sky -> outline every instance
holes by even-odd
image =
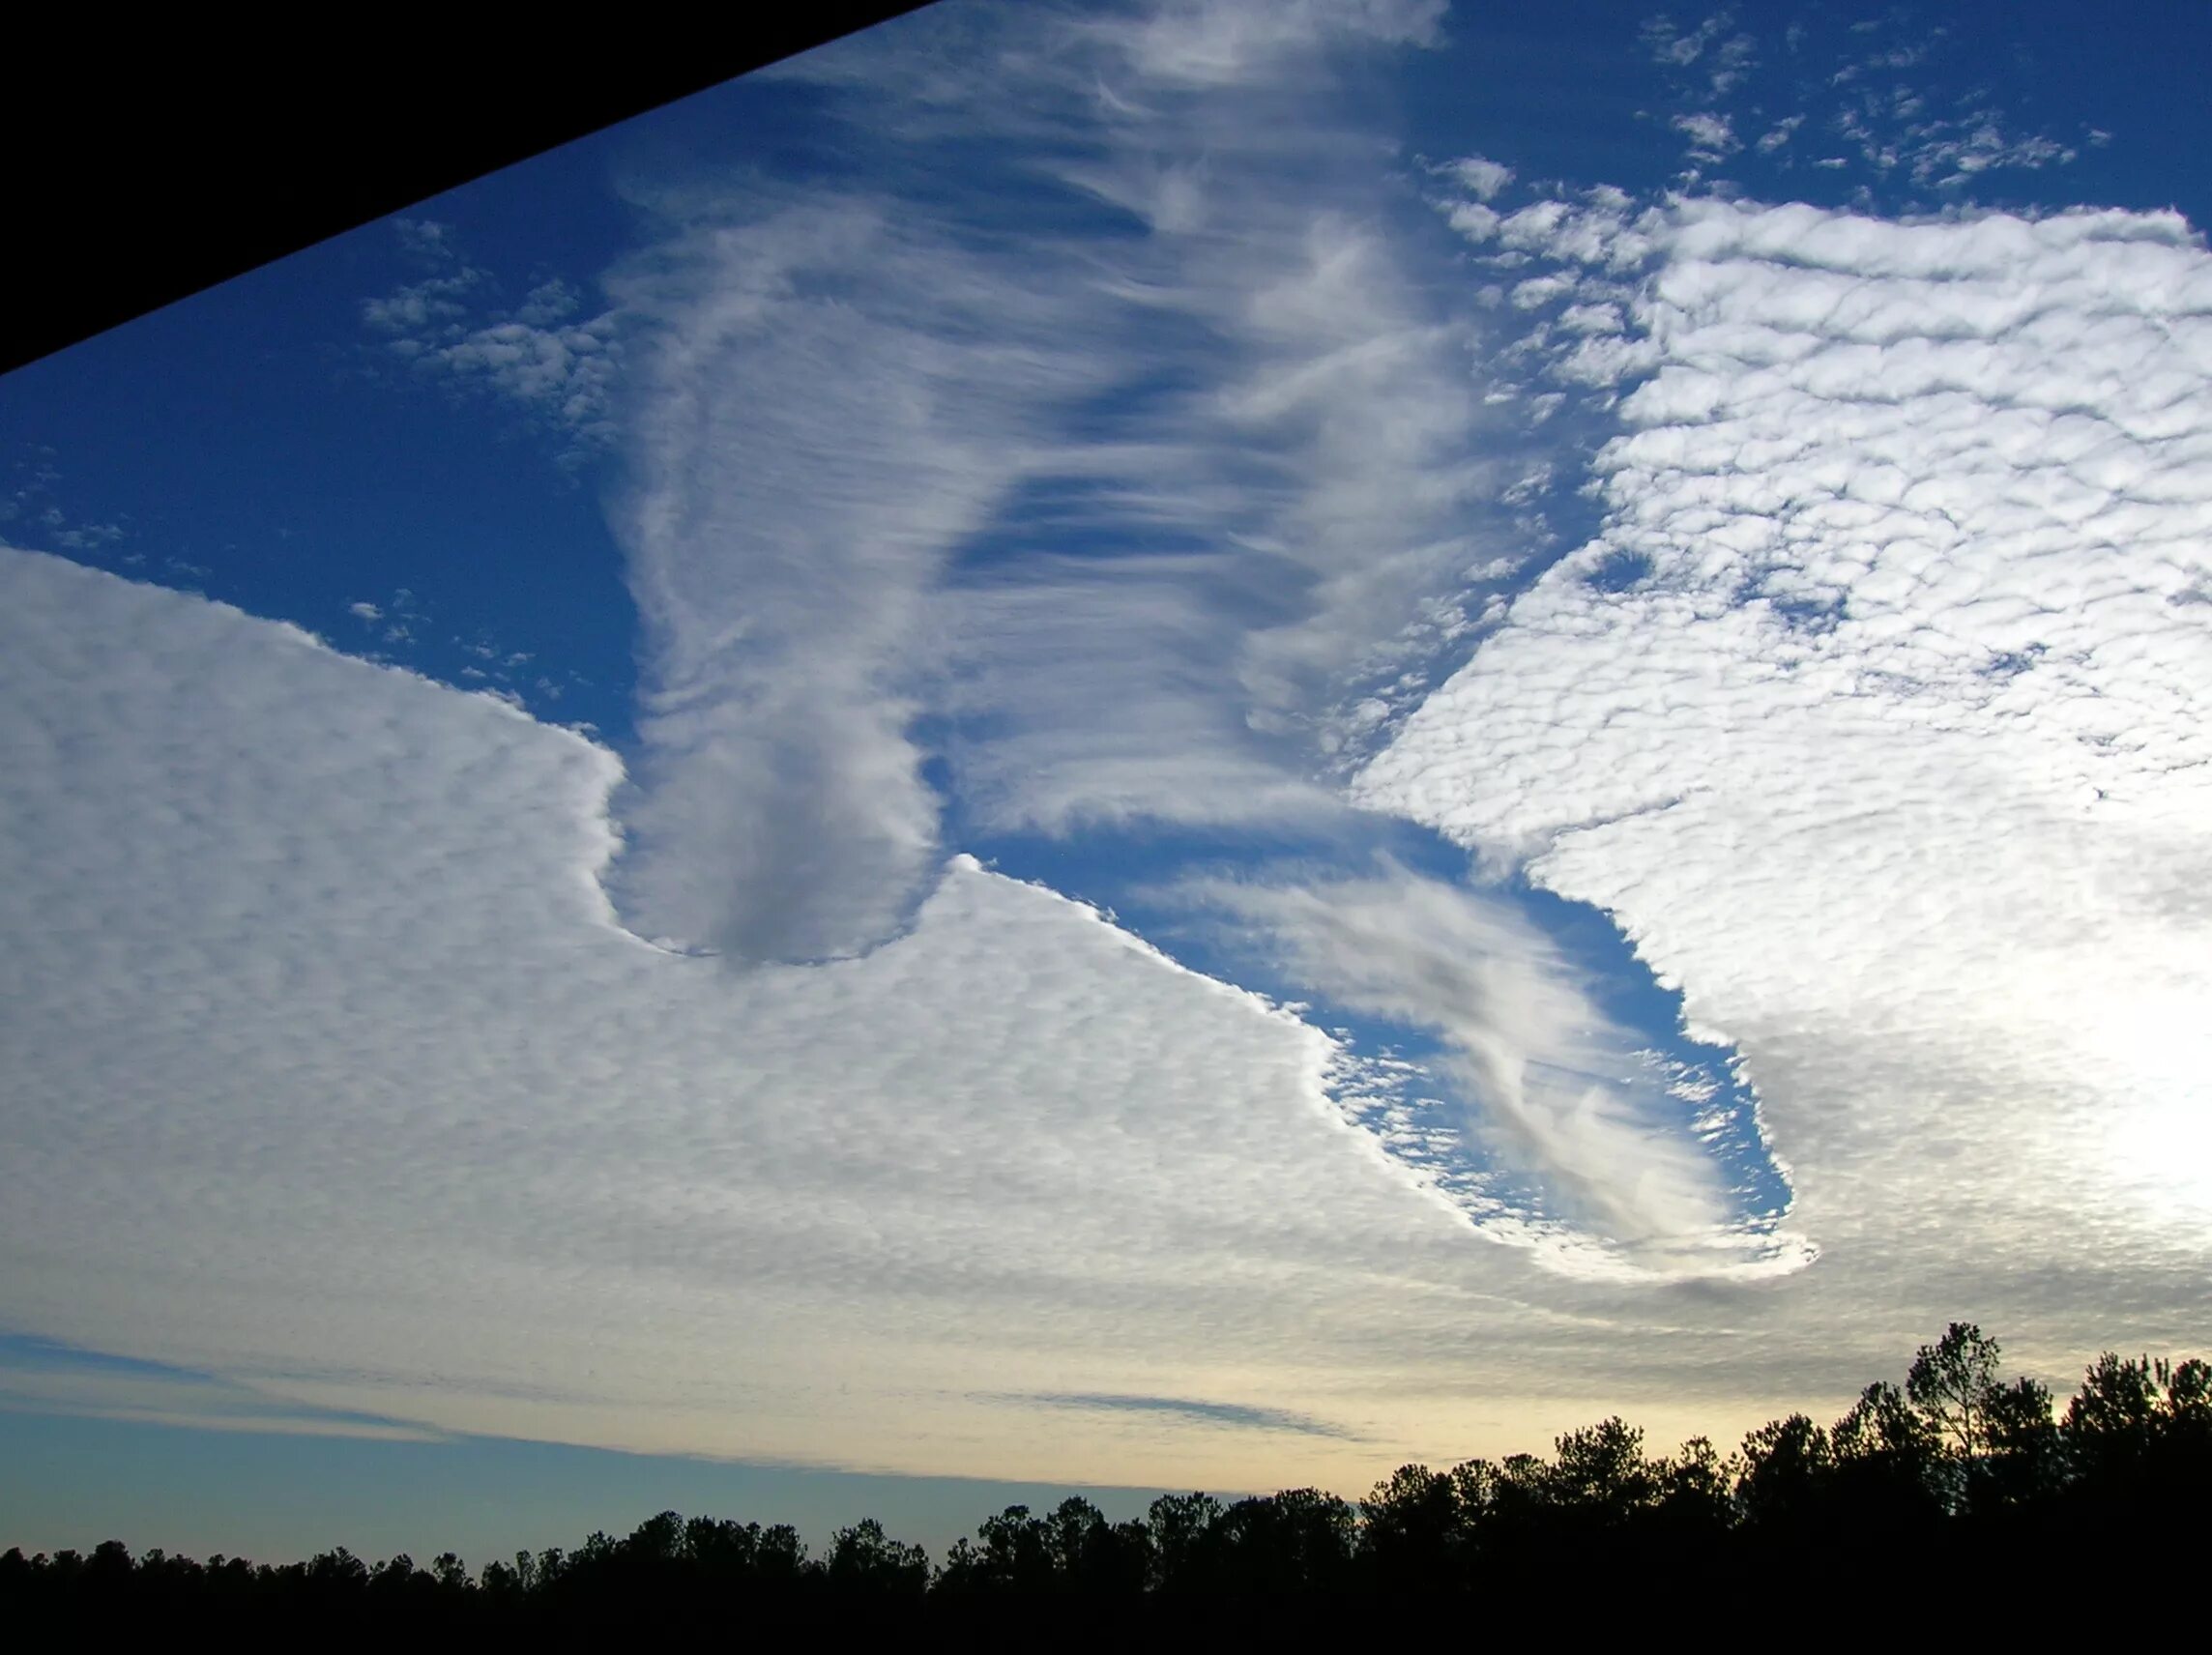
[[[0,1544],[504,1555],[674,1507],[828,1528],[869,1513],[937,1550],[998,1505],[1078,1488],[1125,1516],[1153,1489],[1366,1488],[1401,1462],[1513,1453],[1617,1410],[1664,1443],[1847,1401],[1960,1318],[2064,1391],[2098,1350],[2201,1350],[2212,1332],[2212,291],[2201,10],[2152,8],[2121,33],[2070,7],[1496,10],[1420,0],[999,5],[950,0],[541,157],[172,306],[0,381]]]

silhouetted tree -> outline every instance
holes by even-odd
[[[1237,1501],[1219,1513],[1215,1521],[1213,1590],[1259,1597],[1341,1593],[1351,1587],[1358,1526],[1358,1515],[1347,1501],[1309,1487]]]
[[[850,1599],[918,1604],[928,1589],[931,1572],[927,1553],[919,1547],[888,1539],[879,1522],[868,1518],[834,1534],[827,1567],[828,1583],[839,1593]]]
[[[1834,1462],[1829,1435],[1804,1413],[1794,1413],[1747,1434],[1742,1450],[1743,1466],[1737,1484],[1737,1500],[1746,1520],[1756,1527],[1777,1532],[1792,1532],[1815,1524],[1823,1516],[1823,1501]]]
[[[1917,1352],[1903,1386],[1876,1381],[1829,1430],[1796,1412],[1749,1433],[1735,1457],[1698,1437],[1665,1460],[1647,1457],[1642,1433],[1616,1416],[1557,1437],[1554,1458],[1468,1459],[1445,1473],[1408,1464],[1378,1484],[1358,1506],[1311,1487],[1225,1502],[1202,1492],[1157,1497],[1142,1522],[1110,1523],[1091,1501],[1071,1496],[1041,1516],[1019,1504],[984,1520],[932,1573],[927,1555],[866,1519],[837,1530],[824,1558],[811,1558],[795,1528],[658,1512],[620,1540],[595,1531],[572,1552],[519,1553],[472,1575],[452,1552],[422,1569],[404,1553],[373,1566],[340,1545],[279,1567],[217,1555],[205,1563],[107,1540],[90,1553],[0,1554],[0,1620],[25,1648],[142,1637],[266,1635],[303,1642],[362,1631],[391,1638],[549,1636],[628,1642],[807,1633],[836,1614],[956,1615],[1019,1603],[1091,1607],[1146,1602],[1162,1614],[1209,1597],[1252,1607],[1370,1591],[1396,1599],[1452,1593],[1572,1610],[1591,1594],[1648,1591],[1687,1577],[1851,1582],[1854,1596],[1929,1577],[1994,1601],[2046,1601],[2059,1583],[2141,1597],[2196,1580],[2203,1562],[2206,1491],[2212,1487],[2212,1366],[2101,1354],[2058,1418],[2041,1382],[2000,1375],[1998,1344],[1967,1322]]]
[[[1653,1500],[1658,1481],[1643,1455],[1643,1433],[1614,1416],[1592,1427],[1557,1437],[1550,1483],[1554,1501],[1584,1519],[1583,1527],[1624,1527]]]
[[[2039,1499],[2055,1488],[2063,1474],[2062,1441],[2052,1414],[2052,1399],[2048,1387],[2030,1378],[2023,1377],[1993,1388],[1985,1402],[1986,1451],[1973,1468],[1969,1497],[1983,1506],[2019,1506]]]
[[[1997,1362],[2001,1352],[1997,1341],[1985,1337],[1975,1324],[1953,1322],[1936,1344],[1921,1346],[1907,1374],[1906,1395],[1955,1457],[1965,1461],[1981,1453],[1988,1443],[1988,1413],[1998,1387]]]
[[[1150,1502],[1146,1524],[1151,1545],[1155,1588],[1170,1595],[1203,1593],[1213,1589],[1216,1583],[1215,1553],[1217,1549],[1215,1526],[1224,1509],[1220,1501],[1206,1493],[1161,1495]]]
[[[1376,1583],[1387,1591],[1412,1592],[1451,1590],[1465,1582],[1470,1537],[1462,1521],[1462,1504],[1452,1477],[1418,1465],[1406,1465],[1378,1484],[1361,1504],[1361,1550]]]
[[[1897,1386],[1885,1380],[1867,1385],[1852,1408],[1828,1433],[1831,1463],[1826,1498],[1834,1538],[1863,1563],[1880,1554],[1902,1555],[1923,1551],[1945,1509],[1946,1486],[1942,1446],[1931,1423]]]

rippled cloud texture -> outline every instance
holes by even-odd
[[[1349,1474],[1375,1455],[1498,1413],[1462,1395],[1453,1370],[1519,1323],[1521,1304],[1496,1296],[1506,1253],[1470,1247],[1458,1214],[1416,1189],[1324,1091],[1330,1042],[1292,1015],[1181,969],[1076,903],[956,858],[906,935],[858,962],[747,972],[649,946],[617,925],[597,881],[610,854],[611,755],[499,703],[333,653],[293,629],[42,556],[1,554],[0,747],[13,772],[5,854],[43,877],[6,882],[7,979],[13,1030],[3,1291],[12,1315],[69,1346],[131,1352],[250,1386],[276,1411],[308,1408],[555,1439],[923,1470],[1250,1479],[1286,1439]],[[1323,1423],[1283,1433],[1057,1403],[1068,1394],[1165,1397]],[[1513,1385],[1527,1408],[1552,1386],[1530,1372]]]
[[[1603,531],[1518,598],[1509,621],[1359,778],[1359,796],[1431,821],[1472,849],[1619,915],[1646,959],[1685,988],[1691,1019],[1745,1051],[1818,1231],[1830,1203],[1864,1215],[1929,1181],[2002,1224],[2048,1224],[2052,1200],[2108,1216],[2203,1215],[2212,1192],[2202,1078],[2212,1070],[2212,950],[2203,898],[2212,767],[2200,712],[2212,692],[2206,531],[2212,510],[2212,259],[2179,219],[2106,213],[1900,225],[1837,214],[1689,203],[1628,222],[1569,214],[1553,224],[1562,257],[1605,269],[1623,251],[1652,266],[1609,367],[1641,375],[1596,465],[1610,510]],[[1560,365],[1587,374],[1581,346]]]
[[[1981,108],[1925,116],[1903,92],[1795,117],[1744,102],[1773,52],[1722,19],[1624,41],[1679,83],[1658,121],[1690,159],[1665,190],[1544,181],[1507,154],[1414,155],[1373,89],[1462,23],[1407,4],[935,9],[780,71],[837,158],[819,177],[716,164],[628,177],[644,231],[595,300],[550,277],[505,310],[472,308],[492,280],[427,219],[403,226],[419,276],[364,313],[378,360],[520,408],[571,473],[599,464],[643,628],[636,731],[625,750],[201,598],[0,547],[0,1001],[8,1009],[0,1321],[36,1339],[38,1397],[62,1348],[138,1358],[85,1408],[391,1433],[470,1432],[897,1470],[1160,1484],[1364,1483],[1401,1459],[1519,1449],[1615,1408],[1686,1434],[1840,1395],[1953,1315],[1975,1315],[2056,1379],[2097,1347],[2198,1343],[2212,1226],[2212,254],[2176,214],[1975,211],[1961,193],[1984,170],[2064,164]],[[1868,169],[1926,178],[1949,205],[1911,221],[1703,189],[1702,173],[1864,129]]]

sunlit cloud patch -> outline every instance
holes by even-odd
[[[2212,259],[2176,217],[2094,212],[1901,224],[1812,209],[1687,202],[1630,215],[1610,204],[1556,203],[1529,243],[1610,296],[1634,275],[1623,332],[1555,346],[1554,376],[1618,390],[1621,431],[1595,458],[1608,514],[1599,533],[1516,599],[1510,619],[1360,776],[1358,796],[1432,822],[1475,853],[1619,915],[1642,955],[1685,991],[1691,1025],[1739,1044],[1765,1084],[1761,1052],[1815,1036],[1848,1042],[1867,1066],[1817,1089],[1763,1085],[1783,1147],[1825,1164],[1839,1143],[1889,1138],[1901,1152],[1929,1129],[1928,1089],[1943,1071],[1940,1132],[2002,1139],[2007,1171],[1974,1174],[2017,1191],[2025,1159],[2144,1222],[2202,1195],[2193,1154],[2152,1168],[2140,1145],[2195,1143],[2208,1050],[2196,1006],[2210,990],[2197,888],[2207,817],[2205,529],[2212,520]],[[1495,248],[1533,206],[1474,236]]]

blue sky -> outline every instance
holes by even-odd
[[[744,1506],[743,1516],[909,1512],[933,1543],[1017,1482],[1353,1491],[1408,1457],[1533,1447],[1586,1413],[1642,1409],[1658,1435],[1844,1393],[1932,1326],[1969,1314],[2055,1375],[2107,1343],[2200,1341],[2211,268],[2203,223],[2200,15],[2100,33],[2072,9],[1671,15],[1594,4],[1536,21],[1422,1],[996,9],[951,1],[367,226],[0,380],[16,1192],[0,1284],[0,1420],[32,1468],[0,1508],[1,1540],[278,1543],[68,1468],[211,1455],[306,1490],[354,1466],[348,1513],[422,1555],[431,1488],[482,1479],[467,1547],[505,1523],[622,1504]]]

